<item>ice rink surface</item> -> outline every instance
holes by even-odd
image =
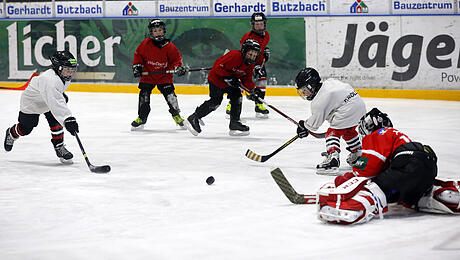
[[[279,166],[299,193],[314,194],[319,187],[333,178],[314,174],[316,165],[322,160],[320,153],[325,150],[325,141],[311,137],[296,141],[265,163],[254,162],[243,156],[248,148],[261,155],[269,154],[296,134],[296,126],[271,110],[269,120],[255,119],[253,103],[244,99],[242,119],[251,129],[251,135],[244,137],[228,136],[228,121],[225,117],[226,99],[219,109],[204,118],[203,132],[197,137],[175,126],[162,95],[152,95],[152,110],[144,131],[130,132],[130,122],[137,117],[137,94],[110,94],[69,92],[69,105],[80,126],[80,136],[89,158],[94,165],[109,164],[113,169],[108,175],[90,173],[75,139],[66,131],[65,142],[74,155],[74,165],[63,165],[58,161],[50,141],[50,131],[44,116],[40,117],[40,124],[30,135],[19,139],[10,153],[0,152],[0,259],[278,259],[460,259],[460,216],[419,213],[393,205],[384,220],[374,219],[366,224],[355,226],[339,226],[322,224],[316,217],[316,205],[292,205],[270,177],[270,170]],[[364,98],[368,110],[375,106],[388,113],[395,126],[414,140],[429,144],[438,154],[439,177],[459,179],[460,102]],[[16,123],[21,91],[0,91],[0,135],[3,142],[6,128]],[[265,100],[296,120],[305,119],[310,115],[310,103],[298,97],[269,97]],[[179,95],[179,103],[185,118],[208,97]],[[344,167],[347,153],[342,139],[341,163]],[[208,186],[205,181],[210,174],[216,178],[215,184]],[[326,125],[319,131],[326,131]]]

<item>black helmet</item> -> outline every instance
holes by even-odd
[[[260,54],[261,50],[260,44],[255,40],[253,39],[246,39],[242,45],[241,50],[244,62],[249,65],[253,64],[256,62],[257,58],[254,60],[253,60],[246,58],[246,55],[249,50],[253,50],[257,51],[258,55]]]
[[[358,127],[358,132],[363,136],[367,135],[375,131],[384,127],[393,127],[393,125],[390,119],[386,113],[382,113],[381,111],[376,108],[373,108],[372,110],[367,113],[360,119]]]
[[[261,12],[256,12],[258,13],[253,13],[251,17],[250,24],[251,22],[252,30],[256,33],[261,35],[262,34],[263,34],[266,28],[266,26],[267,20],[265,14]],[[263,21],[264,23],[264,28],[261,30],[256,30],[254,27],[254,23],[259,21]]]
[[[298,94],[303,98],[309,100],[309,101],[313,99],[316,95],[322,85],[320,75],[315,69],[308,67],[301,70],[296,77],[295,81]],[[305,95],[304,91],[301,89],[305,88],[312,94],[308,95]]]
[[[76,71],[78,66],[77,60],[75,58],[69,51],[66,50],[62,51],[56,51],[52,56],[50,59],[52,64],[53,69],[60,78],[64,81],[69,81],[73,78],[72,77]],[[63,69],[64,69],[67,68],[69,69],[64,74],[66,75],[63,75]]]
[[[162,41],[165,37],[166,31],[166,27],[165,23],[161,20],[159,19],[152,19],[149,23],[148,27],[150,36],[153,40],[158,41]],[[155,37],[154,38],[152,30],[155,28],[161,28],[164,30],[164,34],[161,36]]]

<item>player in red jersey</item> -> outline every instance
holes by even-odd
[[[388,116],[374,107],[360,121],[358,129],[363,138],[362,143],[362,153],[352,171],[335,178],[334,182],[322,187],[318,192],[319,198],[318,202],[319,206],[318,215],[321,220],[329,223],[348,224],[365,223],[378,214],[383,219],[383,213],[388,212],[387,204],[396,202],[410,208],[426,212],[460,214],[460,190],[458,181],[443,181],[435,179],[437,175],[437,157],[431,147],[413,141],[406,135],[393,127],[392,123]]]
[[[257,99],[260,94],[260,90],[256,88],[252,80],[254,64],[260,54],[260,46],[255,40],[249,39],[243,43],[241,50],[233,50],[216,60],[208,76],[209,88],[209,93],[210,99],[206,101],[196,109],[194,113],[188,117],[185,123],[188,130],[195,136],[201,132],[200,124],[200,120],[207,115],[218,108],[222,102],[224,93],[227,93],[232,107],[230,115],[229,135],[249,135],[249,127],[240,123],[240,117],[242,105],[242,96],[240,88],[241,83],[247,90],[252,90],[250,96],[251,100]]]
[[[150,37],[143,40],[137,48],[133,60],[133,71],[134,77],[140,77],[139,84],[139,93],[138,116],[132,123],[132,130],[142,129],[147,121],[147,118],[150,112],[150,96],[153,89],[156,85],[161,93],[162,93],[168,105],[171,114],[176,124],[185,130],[184,120],[180,115],[180,111],[173,83],[173,75],[169,73],[145,75],[142,74],[143,71],[148,72],[174,70],[176,75],[183,76],[186,71],[182,64],[182,56],[174,44],[170,40],[165,38],[166,30],[165,24],[162,20],[152,19],[148,26]]]
[[[244,34],[240,41],[241,46],[247,39],[252,39],[257,41],[261,48],[261,52],[255,64],[254,70],[253,77],[255,81],[256,88],[261,90],[261,94],[260,98],[264,99],[265,97],[267,82],[267,75],[265,67],[265,63],[269,61],[270,55],[270,50],[267,46],[270,40],[269,34],[266,29],[267,21],[266,17],[262,12],[258,12],[252,14],[250,22],[252,29],[248,33]],[[267,118],[269,113],[269,112],[259,100],[255,100],[255,107],[256,117],[261,118]],[[226,110],[226,114],[230,114],[231,104],[229,103]]]

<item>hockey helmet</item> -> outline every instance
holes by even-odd
[[[150,36],[154,41],[160,41],[164,40],[166,32],[166,26],[164,22],[162,20],[158,19],[152,19],[149,23],[148,27]],[[154,36],[153,29],[155,29],[156,28],[162,28],[163,30],[163,34],[158,36]]]
[[[364,115],[360,120],[358,126],[358,132],[363,136],[367,135],[375,131],[384,127],[393,127],[393,125],[390,119],[387,114],[382,112],[378,109],[377,108],[373,108],[373,109]]]
[[[310,101],[314,98],[321,87],[322,86],[321,79],[319,74],[315,69],[310,67],[306,67],[299,72],[295,79],[297,91],[298,95],[302,97],[302,98]]]
[[[257,12],[252,14],[250,22],[252,27],[252,31],[253,31],[258,34],[263,34],[266,28],[267,20],[265,14],[261,12]],[[254,25],[255,23],[256,22],[262,22],[264,23],[264,27],[265,28],[256,30]]]
[[[77,70],[78,64],[77,60],[75,58],[69,51],[65,50],[63,51],[56,51],[52,56],[50,59],[52,64],[52,68],[60,78],[64,81],[70,81]]]
[[[261,49],[260,45],[256,40],[252,39],[246,39],[242,45],[241,50],[244,62],[249,65],[254,64],[256,61],[261,51]],[[253,50],[257,52],[257,56],[254,58],[247,57],[247,53],[251,50]]]

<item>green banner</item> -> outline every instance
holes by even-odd
[[[78,76],[75,82],[136,83],[137,79],[133,78],[131,66],[134,52],[139,44],[146,36],[148,19],[94,19],[92,20],[72,20],[0,21],[0,69],[4,72],[0,76],[0,81],[20,81],[27,80],[34,70],[43,71],[49,67],[50,63],[48,58],[57,48],[61,49],[65,48],[76,54],[79,62]],[[244,34],[250,30],[249,18],[235,18],[233,19],[166,19],[167,29],[167,35],[182,53],[184,65],[191,67],[205,67],[212,66],[215,60],[223,54],[226,49],[240,49],[239,41]],[[297,73],[305,64],[305,31],[303,18],[271,18],[268,22],[268,30],[270,34],[270,39],[271,58],[266,64],[267,71],[270,85],[281,85],[292,84]],[[183,77],[175,77],[175,83],[205,84],[207,76],[205,72],[192,72]]]

